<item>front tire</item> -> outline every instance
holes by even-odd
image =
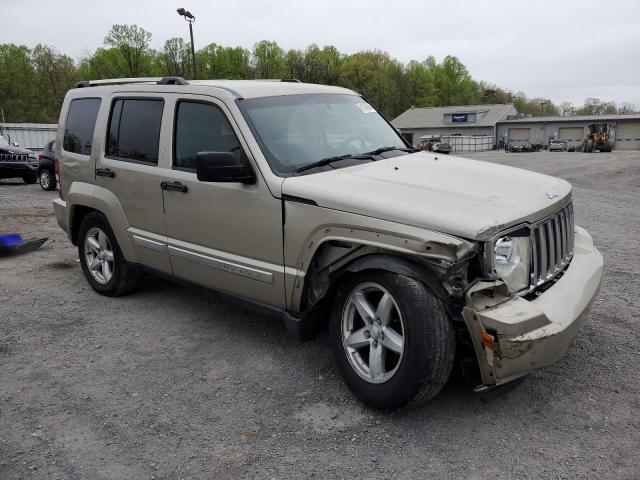
[[[419,405],[437,396],[448,380],[454,363],[455,347],[454,331],[443,302],[432,293],[423,283],[406,276],[384,271],[367,271],[350,277],[338,288],[331,318],[331,343],[339,369],[345,381],[356,397],[371,407],[387,410],[395,409],[408,404]]]
[[[50,191],[55,190],[56,186],[56,179],[54,174],[50,171],[46,169],[40,170],[39,179],[41,188],[46,191]]]
[[[106,296],[119,296],[131,292],[138,284],[138,274],[126,261],[121,251],[111,228],[106,218],[100,212],[92,212],[85,217],[80,227],[78,237],[78,251],[83,272],[88,282],[95,291]]]

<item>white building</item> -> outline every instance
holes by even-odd
[[[515,144],[529,143],[547,145],[550,139],[563,139],[573,146],[577,146],[588,131],[588,124],[593,123],[606,123],[610,125],[613,148],[619,150],[640,150],[640,114],[619,114],[615,115],[565,116],[507,118],[499,122],[497,126],[497,144],[500,145],[504,143]]]
[[[41,151],[50,140],[55,140],[58,124],[15,123],[0,123],[0,134],[12,142],[16,143],[21,147],[36,151]]]
[[[487,150],[493,149],[495,144],[497,123],[517,114],[515,107],[511,104],[494,104],[492,105],[479,105],[415,108],[411,108],[397,117],[391,122],[403,135],[411,143],[415,145],[425,138],[438,137],[443,141],[451,143],[454,151]]]

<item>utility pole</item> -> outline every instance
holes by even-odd
[[[197,70],[194,43],[192,24],[195,20],[195,16],[188,11],[183,8],[177,9],[177,13],[185,18],[185,20],[189,23],[189,27],[191,44],[192,64],[193,68],[193,80],[197,79]]]

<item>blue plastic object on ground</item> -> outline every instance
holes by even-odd
[[[22,244],[24,241],[20,234],[0,234],[0,246],[10,246]]]
[[[0,257],[30,252],[37,249],[45,243],[48,239],[48,237],[39,238],[24,240],[21,235],[13,233],[11,234],[0,234]]]

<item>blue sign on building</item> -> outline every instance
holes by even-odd
[[[464,113],[465,114],[452,114],[452,122],[455,123],[462,123],[467,122],[468,118],[468,114]]]

